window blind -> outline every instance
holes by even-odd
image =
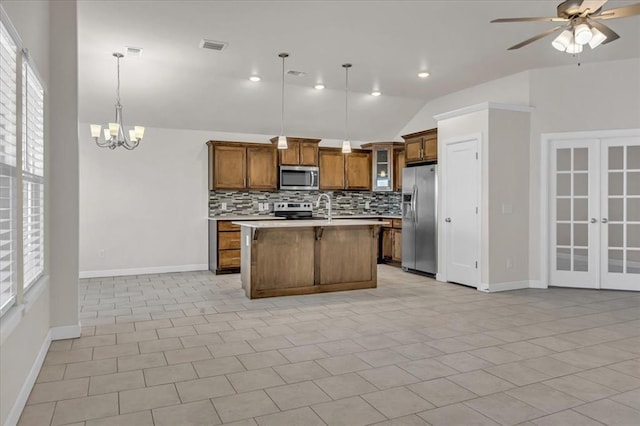
[[[17,124],[17,77],[16,73],[17,63],[17,46],[5,27],[4,23],[0,23],[0,312],[3,312],[14,303],[16,294],[17,276],[16,272],[17,264],[16,252],[17,248],[17,195],[16,152],[17,142],[16,138]]]
[[[23,195],[23,258],[24,286],[25,290],[43,274],[44,268],[44,89],[29,63],[25,61],[23,69],[23,120],[22,167]]]

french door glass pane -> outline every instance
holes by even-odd
[[[627,220],[631,222],[636,221],[640,222],[640,198],[627,198]]]
[[[608,263],[608,272],[613,273],[623,273],[623,250],[609,250]]]
[[[624,173],[620,172],[610,172],[608,181],[609,195],[617,195],[621,196],[624,195],[623,191],[623,187]]]
[[[640,146],[628,146],[627,149],[627,169],[633,169],[640,170]]]
[[[608,156],[609,162],[608,166],[609,170],[619,170],[623,169],[624,162],[623,159],[624,151],[624,147],[620,146],[610,147],[609,148]]]
[[[640,274],[640,250],[627,250],[627,254],[626,271],[627,273],[636,274]]]

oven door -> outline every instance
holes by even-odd
[[[280,166],[280,189],[285,190],[315,190],[319,189],[318,168],[316,167],[294,166]]]

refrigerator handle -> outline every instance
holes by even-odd
[[[417,227],[418,223],[417,216],[417,197],[418,189],[416,185],[413,186],[412,201],[412,209],[413,217],[414,227]]]

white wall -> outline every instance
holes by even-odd
[[[640,128],[640,58],[626,60],[568,66],[555,68],[540,69],[531,71],[531,103],[535,108],[531,119],[530,182],[530,279],[534,281],[541,280],[546,284],[547,277],[540,277],[540,222],[541,218],[540,183],[540,151],[541,135],[547,133]]]
[[[482,84],[429,101],[404,127],[396,136],[395,140],[402,140],[402,135],[437,127],[437,122],[433,116],[484,102],[492,102],[519,105],[529,105],[530,101],[529,87],[530,71],[526,71]],[[424,84],[429,84],[428,79]]]
[[[16,29],[43,79],[46,88],[45,99],[45,171],[47,179],[45,207],[45,275],[49,277],[25,293],[25,303],[10,310],[0,321],[2,340],[0,351],[0,424],[12,424],[16,422],[33,384],[52,335],[62,338],[79,335],[77,296],[77,209],[77,72],[76,1],[3,1],[2,5]]]

